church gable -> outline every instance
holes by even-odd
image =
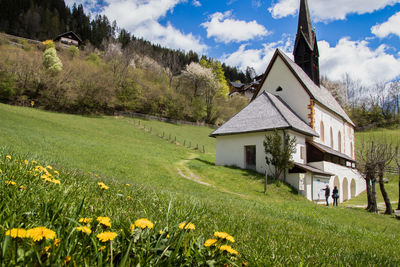
[[[278,96],[290,106],[296,114],[298,114],[301,119],[309,123],[309,119],[308,117],[309,111],[307,107],[310,103],[310,96],[293,72],[288,66],[281,56],[281,51],[277,50],[270,63],[265,73],[259,92],[253,96],[255,97],[265,91]]]

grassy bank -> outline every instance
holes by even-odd
[[[0,146],[4,147],[2,154],[18,155],[22,158],[35,159],[52,166],[64,173],[79,173],[76,180],[83,183],[95,183],[84,192],[89,202],[84,204],[82,216],[90,210],[93,217],[102,215],[111,217],[116,226],[124,229],[137,218],[145,217],[160,225],[164,225],[169,203],[171,203],[170,224],[175,227],[187,218],[195,206],[191,219],[196,224],[196,234],[206,238],[212,235],[214,231],[226,231],[236,238],[235,247],[250,265],[326,264],[341,265],[400,265],[400,259],[397,255],[400,225],[395,219],[385,216],[369,214],[360,209],[352,209],[341,207],[336,209],[317,206],[296,195],[291,189],[281,184],[268,184],[268,195],[263,194],[262,177],[255,173],[234,168],[214,166],[215,158],[212,147],[215,140],[206,136],[212,129],[190,126],[180,126],[157,122],[141,122],[153,128],[152,134],[134,125],[134,120],[126,118],[73,116],[5,105],[0,104]],[[96,183],[99,179],[105,183],[131,184],[132,201],[124,200],[115,204],[108,204],[119,199],[117,187],[107,192],[112,194],[97,205],[98,200]],[[186,138],[206,144],[206,153],[171,143],[155,134],[156,129]],[[32,225],[42,223],[38,216],[31,217],[16,216],[15,222],[23,225],[27,220]],[[32,209],[40,211],[41,204],[31,200]],[[187,177],[196,176],[197,182],[184,178],[179,174],[178,169]],[[0,223],[4,230],[10,226],[2,216]],[[26,205],[21,201],[16,201],[15,213],[20,205]],[[77,206],[81,202],[77,200],[72,206]],[[88,171],[99,176],[87,175]],[[4,231],[1,237],[4,243]]]

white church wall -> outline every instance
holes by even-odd
[[[272,132],[258,132],[256,133],[247,133],[230,135],[218,136],[216,138],[216,165],[235,166],[245,169],[246,168],[245,151],[245,146],[256,146],[256,171],[260,173],[265,173],[266,169],[269,174],[273,174],[273,166],[269,167],[266,167],[265,158],[265,154],[263,142],[266,134],[270,133]],[[286,132],[291,136],[296,136],[296,147],[299,147],[293,156],[293,160],[296,162],[304,163],[304,160],[300,159],[300,147],[305,146],[305,137],[298,133],[291,131]]]
[[[308,117],[309,111],[307,107],[310,103],[310,97],[296,78],[280,57],[278,56],[271,69],[258,95],[265,91],[269,92],[282,98],[304,121],[309,122],[309,118]],[[276,91],[277,87],[282,87],[282,91]]]
[[[349,135],[349,132],[353,132],[352,128],[349,124],[345,123],[343,119],[329,111],[324,108],[318,104],[315,104],[314,108],[315,112],[315,130],[319,133],[320,137],[315,139],[316,142],[323,144],[327,146],[331,147],[331,137],[330,130],[332,127],[333,137],[333,149],[349,156],[352,157],[351,152],[351,145],[355,145],[353,140],[354,134]],[[324,125],[324,141],[322,141],[321,124],[321,120]],[[341,146],[339,150],[339,132],[340,130],[341,142]]]
[[[323,161],[319,162],[312,162],[307,164],[309,165],[318,168],[326,172],[334,174],[331,178],[329,184],[332,193],[334,186],[335,175],[339,181],[339,197],[340,195],[339,201],[340,203],[353,197],[358,195],[365,190],[365,181],[360,174],[356,169],[349,168],[330,162]],[[352,192],[351,185],[353,179],[355,183],[355,189],[354,196],[352,196]],[[345,194],[347,191],[347,198],[345,198]],[[347,183],[343,181],[347,180]]]
[[[292,156],[293,161],[296,162],[304,164],[306,163],[306,141],[305,136],[293,131],[288,131],[288,133],[291,136],[296,138],[296,148],[295,152]],[[303,149],[303,157],[302,159],[301,151]]]

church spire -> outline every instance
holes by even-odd
[[[299,16],[298,21],[298,28],[293,52],[295,63],[301,67],[314,82],[318,86],[320,85],[319,70],[319,55],[316,37],[314,30],[313,31],[307,0],[300,0]]]

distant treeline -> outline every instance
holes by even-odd
[[[150,57],[177,74],[192,62],[200,62],[200,57],[195,51],[184,51],[168,49],[151,43],[145,40],[137,38],[124,29],[119,29],[115,21],[111,22],[105,15],[98,15],[92,18],[84,12],[83,6],[74,4],[71,8],[67,6],[63,0],[0,0],[0,32],[3,32],[27,38],[41,40],[53,39],[60,34],[69,31],[74,31],[83,41],[87,45],[92,45],[97,48],[103,50],[104,48],[103,41],[107,40],[111,37],[116,37],[121,43],[123,48],[131,42],[135,42],[135,47],[139,47],[142,54]],[[244,73],[236,68],[222,64],[226,79],[229,81],[240,81],[243,83],[247,83],[251,82],[254,70],[250,68]]]

